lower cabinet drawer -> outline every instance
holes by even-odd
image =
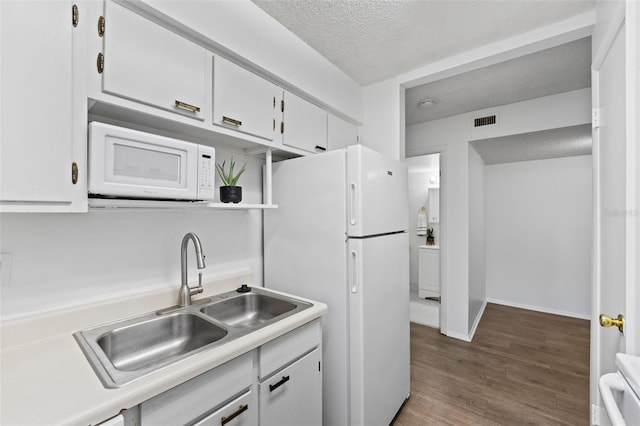
[[[189,424],[227,401],[231,398],[250,388],[253,382],[253,360],[254,352],[249,352],[188,381],[140,404],[140,416],[142,426],[167,425],[180,425]]]
[[[258,410],[252,399],[252,392],[249,391],[240,396],[201,420],[193,424],[193,426],[258,426],[257,415]]]
[[[259,388],[260,412],[260,426],[322,426],[322,392],[321,349],[317,348],[289,366],[277,372],[270,378],[260,383]]]
[[[322,332],[320,319],[316,319],[272,341],[265,344],[259,349],[260,353],[259,362],[259,377],[262,379],[267,377],[287,363],[299,357],[320,345],[322,338]]]

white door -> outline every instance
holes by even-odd
[[[33,2],[1,1],[0,6],[0,33],[2,57],[0,87],[1,98],[0,131],[1,148],[0,165],[0,192],[2,201],[66,203],[72,202],[72,179],[72,59],[72,2]]]
[[[410,392],[409,372],[410,368],[409,307],[409,241],[407,232],[390,235],[359,239],[348,239],[349,273],[349,315],[350,397],[351,415],[350,424],[354,426],[380,426],[389,424]]]
[[[592,69],[593,75],[593,106],[596,113],[593,135],[594,180],[594,259],[591,346],[591,385],[592,423],[607,425],[608,421],[602,410],[602,403],[597,384],[599,377],[604,374],[615,371],[615,352],[638,354],[638,262],[638,235],[640,214],[638,208],[638,151],[640,143],[635,135],[638,126],[633,112],[638,103],[638,76],[631,66],[637,59],[637,50],[640,45],[632,35],[637,30],[637,6],[630,2],[618,4],[607,23],[603,23],[604,36],[595,37],[593,49],[595,53]],[[620,332],[616,327],[604,328],[599,325],[598,317],[601,313],[615,318],[620,314],[625,316],[624,332]],[[599,18],[603,17],[602,9],[599,9]]]

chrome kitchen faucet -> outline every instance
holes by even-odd
[[[203,292],[202,281],[202,272],[199,272],[198,286],[194,288],[189,287],[188,283],[187,258],[187,249],[189,240],[192,240],[194,246],[196,255],[197,267],[200,270],[205,268],[204,256],[199,238],[196,234],[191,232],[186,234],[183,238],[181,246],[181,285],[178,298],[178,306],[183,307],[192,305],[191,296]]]

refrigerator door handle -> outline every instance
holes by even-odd
[[[354,251],[351,251],[351,263],[352,261],[351,269],[352,273],[351,274],[351,292],[355,294],[356,293],[358,292],[358,272],[357,274],[358,268],[358,264],[357,253],[354,249]]]
[[[356,206],[356,184],[351,182],[350,186],[349,207],[350,224],[352,225],[356,225],[356,219],[357,215]]]

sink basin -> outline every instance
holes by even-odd
[[[290,301],[253,292],[249,293],[241,293],[233,297],[213,303],[207,306],[203,307],[200,311],[205,314],[223,322],[229,326],[238,328],[253,327],[269,321],[288,312],[293,311],[298,306]]]
[[[149,374],[161,368],[227,340],[228,332],[225,328],[196,313],[187,311],[181,311],[166,315],[159,315],[152,313],[115,323],[77,332],[74,336],[100,379],[107,388],[119,387]]]
[[[241,337],[309,308],[313,304],[257,288],[252,288],[249,292],[241,293],[234,290],[196,301],[188,307],[171,307],[113,323],[102,325],[74,333],[75,338],[96,374],[106,388],[117,388],[153,373],[178,361]]]
[[[227,331],[210,322],[196,315],[185,313],[179,313],[168,316],[160,317],[109,331],[97,339],[97,344],[117,370],[134,371],[146,368],[193,351],[221,339],[226,335]]]

